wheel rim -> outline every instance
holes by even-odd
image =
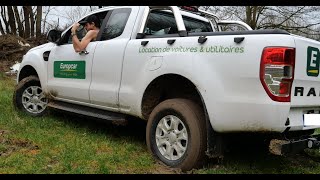
[[[22,95],[22,103],[25,109],[29,112],[34,114],[38,114],[42,112],[46,109],[48,101],[44,94],[42,90],[39,86],[31,86],[24,90],[24,91]]]
[[[177,117],[172,115],[168,115],[168,116],[163,117],[159,122],[156,129],[156,144],[158,149],[162,156],[169,160],[176,160],[181,158],[185,153],[187,149],[188,141],[188,133],[186,127],[182,121]]]

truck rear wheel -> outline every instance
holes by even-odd
[[[206,159],[205,151],[206,149],[206,130],[204,113],[196,103],[186,99],[170,99],[160,103],[160,104],[156,106],[150,115],[148,120],[146,134],[146,140],[149,151],[159,160],[168,166],[181,169],[182,171],[186,171],[202,166]]]
[[[32,116],[41,116],[46,113],[47,109],[48,100],[42,90],[40,82],[37,76],[29,76],[20,81],[17,86],[14,93],[13,98],[13,103],[16,108],[23,111]]]

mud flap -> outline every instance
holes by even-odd
[[[226,146],[225,140],[221,134],[214,131],[209,120],[208,114],[205,110],[206,117],[206,121],[207,139],[207,146],[206,155],[210,158],[214,158],[221,159],[224,157],[224,153]]]
[[[300,152],[307,148],[311,149],[315,149],[320,147],[320,133],[319,135],[311,136],[307,138],[296,140],[285,140],[273,139],[270,141],[269,150],[272,154],[279,155],[284,155],[295,154]]]

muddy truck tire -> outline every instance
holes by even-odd
[[[34,76],[30,76],[21,80],[17,85],[14,92],[13,97],[13,104],[16,109],[21,110],[32,116],[41,116],[47,113],[47,108],[48,100],[45,95],[41,88],[41,85],[38,77]]]
[[[172,167],[181,169],[183,171],[187,171],[192,169],[201,167],[206,161],[207,157],[205,156],[206,144],[206,133],[204,113],[198,105],[191,101],[186,99],[171,99],[162,102],[154,108],[148,120],[146,133],[147,145],[149,150],[156,158],[166,165]]]

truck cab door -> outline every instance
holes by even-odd
[[[76,53],[74,49],[72,44],[66,44],[54,47],[50,53],[48,64],[48,89],[51,95],[55,97],[64,99],[69,100],[89,102],[89,93],[88,91],[91,79],[91,71],[93,54],[97,43],[95,42],[90,42],[86,49],[86,52]]]
[[[51,50],[48,62],[48,72],[47,76],[49,93],[54,97],[59,100],[69,101],[76,102],[83,102],[90,103],[89,94],[89,88],[91,81],[92,60],[93,60],[95,48],[99,42],[95,41],[89,43],[85,50],[79,53],[75,52],[72,42],[71,31],[71,26],[68,31],[64,35],[58,45],[57,45]],[[102,12],[95,14],[100,18],[104,18],[107,12]],[[80,41],[85,35],[85,31],[83,34],[80,30],[77,34]]]

